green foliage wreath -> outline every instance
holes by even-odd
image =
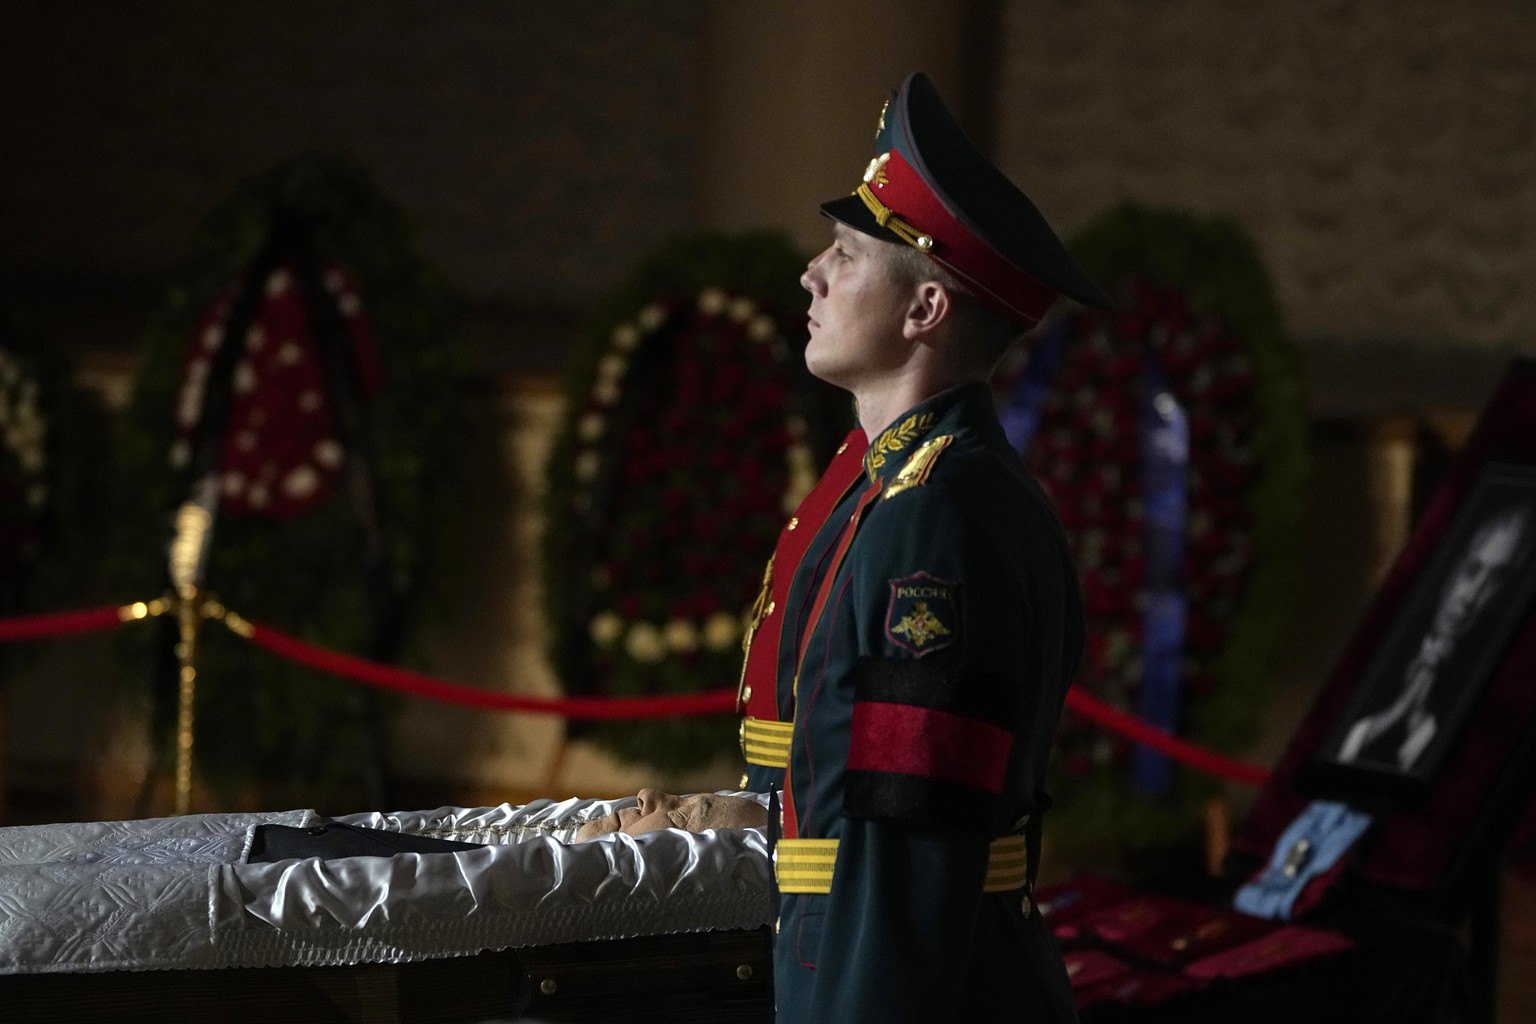
[[[73,382],[70,362],[40,329],[8,307],[0,305],[0,618],[74,606],[90,583],[88,568],[101,555],[91,505],[99,499],[107,452],[99,445],[105,417],[97,402]],[[0,644],[0,685],[33,659],[39,647],[33,644]]]
[[[1191,473],[1229,475],[1202,482],[1241,496],[1241,508],[1229,508],[1230,530],[1202,548],[1198,532],[1213,516],[1192,506],[1188,573],[1192,611],[1201,597],[1217,610],[1186,638],[1186,686],[1180,733],[1198,744],[1239,756],[1255,740],[1277,654],[1292,612],[1299,559],[1297,549],[1308,463],[1304,374],[1298,352],[1286,337],[1266,272],[1251,242],[1234,222],[1126,204],[1100,217],[1072,240],[1072,249],[1087,271],[1122,303],[1119,314],[1080,317],[1090,337],[1068,341],[1102,348],[1105,373],[1079,374],[1077,400],[1098,410],[1107,393],[1126,386],[1112,361],[1139,346],[1186,345],[1184,361],[1204,394],[1221,396],[1203,401],[1208,437],[1191,436]],[[1125,846],[1169,841],[1185,835],[1203,800],[1219,789],[1215,780],[1187,769],[1176,773],[1173,792],[1155,801],[1132,790],[1125,760],[1126,745],[1100,740],[1099,757],[1087,763],[1075,744],[1069,716],[1055,773],[1055,834],[1068,840],[1115,841]],[[1096,653],[1110,667],[1100,695],[1127,708],[1119,688],[1133,685],[1141,665],[1133,645],[1094,651],[1094,614],[1090,607],[1090,650],[1083,681],[1090,675]],[[1086,594],[1124,592],[1125,581],[1095,579],[1097,559],[1077,551]],[[1134,426],[1124,422],[1114,433],[1129,435],[1134,450]],[[1125,538],[1124,527],[1110,530],[1110,542]],[[1218,578],[1223,567],[1236,573],[1229,583]],[[1116,663],[1127,681],[1115,684]]]
[[[460,356],[449,291],[437,273],[416,253],[407,219],[359,167],[339,158],[315,155],[293,159],[239,185],[206,219],[143,339],[142,357],[122,435],[116,496],[114,582],[124,600],[147,599],[166,590],[166,547],[171,513],[188,495],[184,473],[176,464],[178,406],[187,396],[186,369],[197,331],[262,249],[279,218],[303,224],[333,291],[345,274],[344,307],[368,316],[378,385],[362,417],[362,437],[371,451],[382,577],[364,581],[366,536],[344,485],[291,520],[227,513],[216,521],[205,583],[230,609],[329,648],[366,655],[377,636],[371,594],[388,587],[404,629],[413,602],[427,589],[440,537],[451,513],[460,429],[456,391]],[[196,750],[198,770],[216,784],[253,779],[269,783],[302,781],[314,789],[357,779],[365,744],[358,690],[255,649],[214,624],[201,630]],[[166,672],[152,673],[154,630],[132,630],[125,645],[132,676],[165,680]],[[168,740],[175,690],[159,684],[152,695],[159,739]]]
[[[612,295],[584,332],[565,387],[569,403],[548,463],[543,562],[553,662],[567,692],[630,696],[734,688],[740,672],[742,624],[790,501],[811,487],[825,444],[803,376],[804,298],[797,283],[805,258],[776,235],[738,237],[700,236],[676,240],[647,261]],[[695,768],[736,750],[736,718],[717,716],[598,726],[579,731],[622,758],[673,771]]]

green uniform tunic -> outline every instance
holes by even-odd
[[[990,841],[1017,831],[1044,805],[1041,788],[1050,742],[1082,648],[1082,606],[1064,535],[1046,497],[1005,440],[985,385],[972,385],[941,393],[900,416],[868,449],[866,475],[828,521],[840,537],[817,546],[826,556],[802,561],[791,589],[779,669],[780,715],[794,724],[787,783],[785,835],[839,841],[829,893],[783,894],[774,964],[779,1022],[1068,1021],[1076,1017],[1062,961],[1023,890],[983,893]]]

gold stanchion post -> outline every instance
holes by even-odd
[[[179,669],[176,775],[176,815],[190,814],[194,733],[196,674],[195,658],[197,634],[204,612],[198,584],[200,570],[213,520],[210,510],[195,501],[188,501],[178,509],[175,534],[170,551],[169,570],[174,585],[179,632],[176,650]]]
[[[177,610],[179,633],[176,649],[179,672],[175,792],[176,796],[175,813],[180,816],[190,813],[192,778],[192,758],[194,739],[194,711],[196,676],[195,660],[197,631],[200,624],[201,612],[196,586],[189,586],[184,589],[179,587],[177,594]]]

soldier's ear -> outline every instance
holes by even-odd
[[[927,335],[948,317],[953,307],[953,300],[947,288],[940,282],[933,280],[925,280],[914,285],[907,308],[903,326],[904,335],[910,339],[916,339]]]

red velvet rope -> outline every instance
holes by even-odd
[[[430,699],[497,710],[558,714],[586,720],[647,718],[732,712],[736,695],[730,691],[674,696],[631,698],[541,698],[489,692],[442,681],[410,671],[377,664],[317,647],[252,622],[251,642],[299,663],[358,681]],[[1068,692],[1066,707],[1081,717],[1206,773],[1261,786],[1269,776],[1264,769],[1205,750],[1111,707],[1075,687]]]
[[[728,713],[735,709],[734,690],[679,695],[623,698],[580,697],[556,699],[490,692],[345,655],[297,639],[258,623],[227,624],[257,645],[300,664],[363,683],[442,702],[492,710],[552,714],[583,720],[625,720]],[[1267,770],[1203,749],[1106,704],[1074,686],[1066,696],[1066,709],[1095,724],[1208,774],[1261,786],[1269,779]],[[96,609],[0,619],[0,642],[37,639],[90,632],[129,621],[116,605]]]
[[[113,606],[77,611],[34,615],[0,619],[0,642],[38,639],[84,633],[103,629],[120,624],[123,620],[118,606]]]
[[[1116,733],[1196,769],[1217,776],[1261,787],[1267,780],[1270,774],[1263,768],[1223,756],[1194,745],[1122,711],[1117,710],[1074,686],[1069,690],[1065,704],[1067,710],[1105,729]]]
[[[315,646],[256,623],[249,623],[251,642],[297,663],[367,684],[438,701],[492,710],[553,714],[581,720],[632,720],[678,716],[733,713],[736,699],[735,689],[693,694],[624,698],[581,697],[555,699],[491,692],[457,684],[448,683],[421,674],[368,661]]]

